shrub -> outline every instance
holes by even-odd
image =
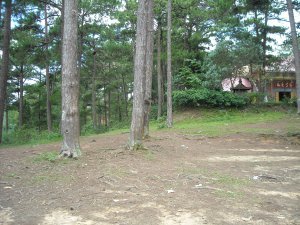
[[[173,97],[174,105],[178,107],[195,107],[199,106],[212,107],[235,107],[237,108],[246,106],[249,102],[249,98],[245,95],[239,95],[229,92],[225,92],[213,90],[205,89],[188,89],[190,90],[174,91],[173,93]]]

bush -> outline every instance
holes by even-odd
[[[205,89],[189,89],[191,90],[175,91],[173,93],[173,97],[174,105],[178,107],[195,107],[199,106],[212,107],[235,107],[237,108],[246,106],[249,102],[249,98],[245,95],[239,95],[229,92],[225,92],[213,90]]]
[[[3,132],[3,144],[30,144],[41,143],[58,140],[62,137],[61,136],[58,130],[52,132],[44,131],[39,131],[36,129],[32,129],[34,128],[28,129],[23,128],[21,129],[17,129],[13,130],[8,133]]]

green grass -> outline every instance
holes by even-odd
[[[254,133],[261,132],[270,132],[270,130],[264,127],[262,130],[254,128],[249,128],[245,129],[243,125],[248,124],[254,124],[268,122],[278,121],[289,116],[286,113],[278,111],[265,111],[258,113],[254,111],[248,111],[226,110],[203,110],[200,117],[191,118],[187,118],[177,121],[177,123],[175,119],[174,128],[177,130],[187,133],[199,135],[210,136],[220,136],[240,132]]]
[[[233,109],[224,109],[220,110],[216,109],[189,109],[174,113],[174,126],[173,130],[189,134],[213,137],[242,132],[245,133],[262,133],[273,134],[271,128],[265,127],[266,128],[260,127],[259,129],[250,127],[247,128],[243,125],[252,124],[274,122],[284,119],[289,123],[287,132],[293,133],[297,132],[300,122],[295,124],[295,110],[291,109],[285,109],[281,107],[259,106],[261,107],[252,107],[241,110]],[[62,138],[58,131],[54,132],[50,132],[44,131],[40,132],[35,129],[25,129],[23,130],[17,130],[8,134],[4,133],[3,143],[0,148],[19,146],[32,146],[56,142],[62,140]],[[121,125],[111,128],[108,132],[100,134],[86,132],[86,136],[92,136],[105,135],[109,136],[119,134],[129,133],[130,125],[127,120],[126,123],[121,123]],[[159,130],[167,130],[165,122],[166,118],[163,117],[158,120],[152,120],[150,123],[150,133]],[[293,118],[290,121],[289,118]]]
[[[58,157],[58,152],[54,152],[54,151],[52,152],[45,152],[38,155],[34,157],[33,156],[33,161],[36,162],[52,162],[52,163],[56,161]]]

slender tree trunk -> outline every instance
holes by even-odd
[[[46,44],[45,48],[46,52],[45,54],[46,60],[46,91],[47,95],[46,99],[47,115],[47,127],[49,132],[53,131],[52,130],[51,105],[51,92],[50,81],[49,64],[48,43],[49,39],[48,38],[48,26],[47,9],[47,5],[46,2],[44,7],[45,13],[45,40]]]
[[[134,77],[133,100],[132,118],[131,125],[129,144],[129,149],[137,149],[141,147],[142,143],[143,134],[144,116],[144,103],[145,81],[145,72],[146,50],[146,41],[147,37],[146,32],[147,27],[146,0],[139,0],[138,6],[137,21],[136,45],[135,52]]]
[[[157,90],[158,98],[158,112],[157,116],[158,118],[162,116],[162,112],[163,94],[162,87],[163,81],[162,76],[161,59],[161,30],[160,23],[158,23],[157,32],[157,76],[158,92]]]
[[[60,44],[61,52],[62,53],[63,49],[63,43],[64,37],[63,39],[64,31],[64,18],[65,4],[65,0],[62,0],[61,16],[61,28],[60,32],[62,33],[60,33],[61,37],[61,42]],[[61,64],[63,60],[62,57],[63,57],[62,54],[61,53],[61,55]]]
[[[124,74],[122,74],[122,81],[123,93],[124,97],[125,109],[125,113],[127,119],[128,117],[128,100],[127,89],[126,85],[125,78]]]
[[[153,0],[148,0],[147,5],[147,29],[146,50],[146,68],[145,76],[146,74],[145,83],[145,87],[144,108],[144,137],[148,137],[149,135],[149,115],[151,110],[152,86],[153,61],[153,47],[154,43],[153,35],[154,29],[153,24],[154,26],[153,9],[154,5]]]
[[[295,23],[293,9],[293,4],[291,0],[287,0],[287,3],[289,16],[291,31],[292,40],[293,50],[295,61],[296,80],[297,99],[297,113],[300,114],[300,52],[297,39],[297,36]]]
[[[107,127],[110,127],[111,110],[111,91],[112,90],[108,89],[108,93],[107,98],[108,99],[107,102]]]
[[[167,22],[168,26],[167,41],[167,127],[170,128],[173,126],[173,121],[172,102],[172,74],[171,67],[172,69],[171,62],[171,23],[172,1],[170,0],[168,0],[168,10],[167,8],[168,13],[168,17]]]
[[[267,30],[269,15],[269,5],[267,5],[267,6],[264,13],[264,26],[262,34],[262,48],[263,52],[262,73],[263,82],[262,87],[263,92],[266,93],[266,74],[267,56]]]
[[[121,122],[122,120],[122,111],[120,97],[120,91],[118,87],[117,92],[117,100],[118,104],[117,105],[118,117],[118,121]]]
[[[5,116],[6,118],[5,119],[6,123],[5,124],[6,126],[5,127],[6,133],[8,133],[9,127],[9,111],[8,107],[9,103],[8,105],[8,101],[7,99],[5,106]]]
[[[92,113],[93,125],[94,129],[98,128],[97,117],[96,100],[96,78],[95,80],[96,72],[96,51],[94,48],[93,57],[93,66],[92,83]]]
[[[104,112],[104,118],[105,126],[106,128],[108,124],[107,119],[107,98],[106,96],[107,88],[105,84],[103,88],[104,90],[103,89],[104,101],[104,110],[103,108]]]
[[[24,69],[22,64],[21,67],[21,68],[19,76],[19,86],[20,90],[19,99],[19,128],[22,128],[23,124],[23,116],[24,112],[23,114],[24,104]]]
[[[81,154],[79,139],[80,132],[79,111],[79,80],[77,64],[78,54],[78,42],[77,33],[78,35],[77,16],[78,12],[77,5],[77,0],[69,0],[65,1],[64,10],[64,24],[62,58],[62,112],[61,129],[63,136],[63,141],[60,155],[63,156],[78,158]]]
[[[0,0],[0,28],[2,28],[2,0]]]
[[[38,123],[39,121],[38,126],[40,132],[41,130],[41,90],[39,87],[38,96]],[[39,85],[42,86],[42,74],[40,73],[42,73],[40,70],[39,77]]]
[[[2,63],[0,73],[0,143],[1,145],[2,141],[3,119],[4,117],[4,108],[6,100],[7,90],[7,82],[9,71],[9,49],[10,43],[11,23],[11,17],[12,11],[11,0],[6,0],[5,3],[5,12],[4,25],[3,32],[4,30],[3,37],[3,46],[2,59]]]

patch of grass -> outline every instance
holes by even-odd
[[[58,153],[53,151],[54,152],[45,152],[38,155],[33,158],[33,161],[36,162],[46,162],[44,161],[54,163],[58,158]]]
[[[193,168],[180,167],[178,169],[180,173],[185,175],[188,176],[195,176],[199,178],[201,175],[201,180],[205,180],[206,181],[211,185],[212,185],[215,190],[213,193],[217,196],[221,198],[228,198],[235,199],[242,198],[244,195],[244,191],[243,193],[242,188],[249,184],[251,182],[249,180],[232,176],[232,175],[225,174],[220,172],[212,171],[209,170],[205,168],[191,167]]]
[[[17,129],[9,132],[8,133],[4,132],[3,135],[3,143],[0,147],[12,147],[16,146],[25,145],[31,146],[50,143],[54,142],[59,141],[61,140],[61,136],[59,132],[57,131],[50,132],[46,131],[39,131],[36,129]]]
[[[243,125],[248,124],[253,124],[267,122],[278,121],[283,118],[287,116],[287,114],[283,112],[279,111],[265,111],[258,113],[250,110],[246,111],[228,110],[203,110],[201,117],[195,117],[197,118],[189,117],[181,120],[174,123],[174,128],[182,132],[202,135],[211,136],[220,136],[238,132],[246,132]],[[249,132],[255,132],[254,129]]]
[[[217,173],[214,173],[212,174],[213,178],[213,183],[218,184],[225,186],[232,186],[236,187],[243,186],[249,184],[249,180],[245,179],[244,179],[233,177],[229,175]]]
[[[154,153],[150,150],[145,150],[144,153],[145,160],[146,159],[150,161],[152,161],[156,158],[155,157]]]

